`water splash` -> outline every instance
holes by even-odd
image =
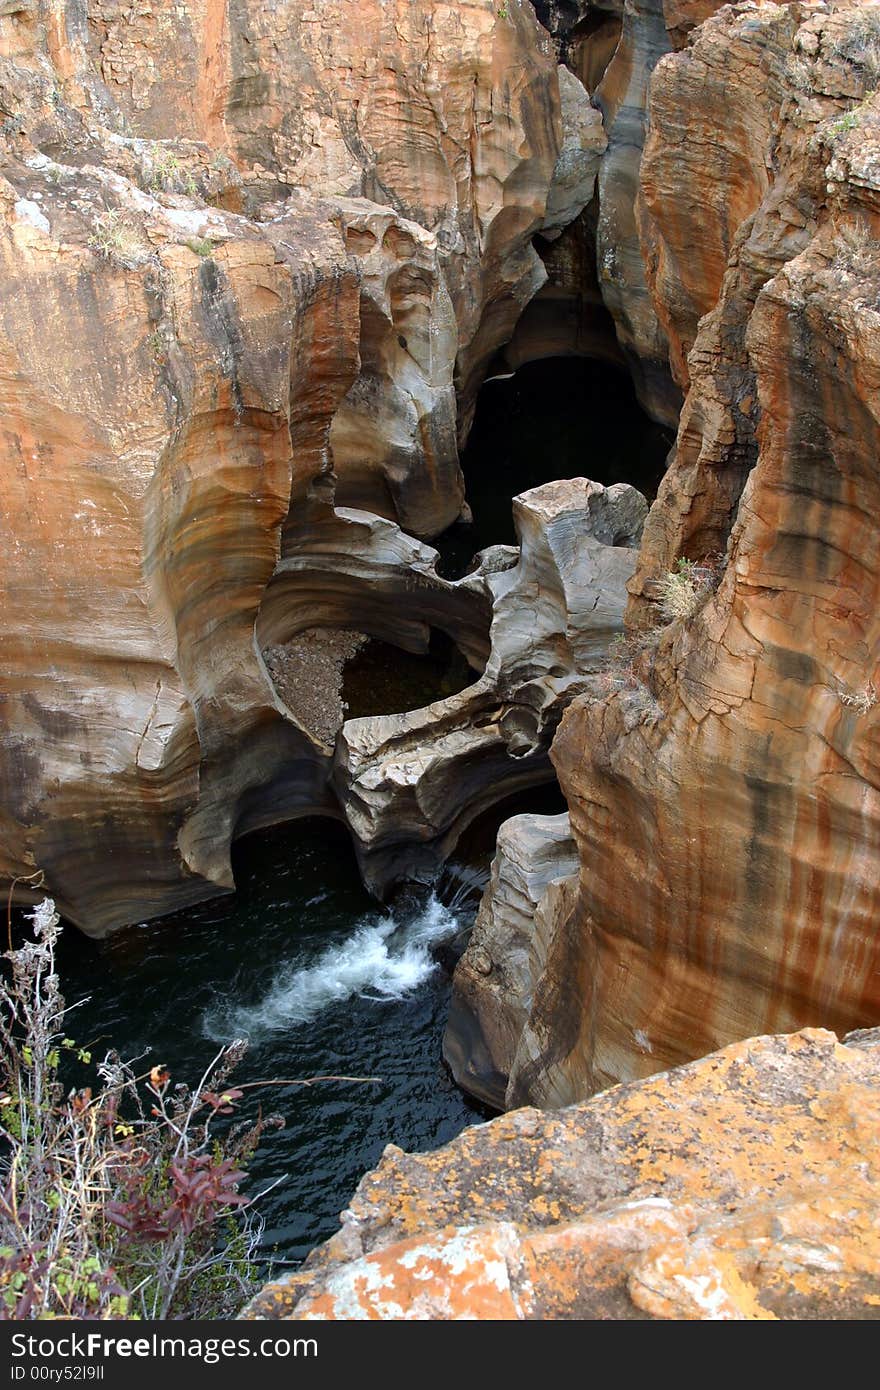
[[[283,965],[267,992],[253,1003],[234,999],[218,1001],[206,1010],[201,1022],[204,1035],[218,1042],[246,1036],[255,1045],[274,1034],[311,1021],[328,1008],[356,996],[384,1001],[403,999],[425,981],[437,967],[431,954],[432,948],[455,937],[459,924],[453,911],[432,895],[424,906],[403,924],[392,916],[362,923],[349,938],[324,950],[311,964],[303,965],[301,957]]]

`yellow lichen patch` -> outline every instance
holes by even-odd
[[[354,1222],[310,1258],[279,1314],[254,1311],[257,1316],[616,1318],[639,1312],[655,1317],[746,1319],[869,1316],[879,1304],[880,1237],[877,1133],[880,1128],[880,1045],[840,1046],[831,1033],[812,1029],[798,1035],[752,1039],[678,1070],[617,1088],[554,1114],[529,1111],[528,1133],[520,1133],[517,1112],[472,1130],[430,1156],[388,1151],[351,1201]],[[486,1262],[490,1251],[502,1251],[507,1283],[486,1281]],[[343,1293],[365,1311],[345,1314]],[[459,1251],[455,1269],[442,1252]]]

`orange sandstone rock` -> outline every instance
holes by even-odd
[[[594,1319],[639,1317],[726,1320],[876,1317],[878,1313],[877,1126],[880,1115],[880,1036],[877,1031],[839,1043],[832,1033],[808,1030],[791,1036],[754,1038],[680,1069],[608,1091],[585,1103],[552,1113],[521,1109],[470,1130],[434,1154],[410,1155],[389,1146],[377,1168],[361,1181],[338,1235],[311,1254],[301,1272],[265,1287],[244,1312],[244,1317],[305,1319]]]
[[[880,203],[877,97],[863,100],[865,73],[844,54],[861,11],[743,6],[729,8],[697,31],[692,48],[662,61],[653,79],[654,143],[645,160],[666,192],[673,163],[683,196],[654,201],[657,235],[665,248],[655,289],[684,345],[701,306],[684,312],[693,266],[705,250],[716,281],[730,246],[716,306],[700,320],[688,361],[689,388],[673,462],[649,516],[632,590],[633,680],[609,694],[600,688],[576,702],[564,719],[553,752],[581,861],[578,904],[558,922],[511,1076],[508,1103],[557,1104],[698,1056],[745,1034],[814,1025],[872,1025],[880,1015],[880,894],[876,869],[880,840],[880,781],[877,764],[878,542]],[[716,586],[694,591],[690,614],[659,628],[658,583],[683,554],[699,562],[716,552]],[[732,118],[766,80],[768,106],[753,101],[753,132],[739,142],[735,178],[722,179]],[[712,64],[727,100],[694,116],[691,72]],[[690,121],[707,152],[703,165],[681,137]],[[660,147],[671,112],[676,114],[665,154]],[[753,133],[771,131],[764,154]]]
[[[236,833],[307,810],[339,810],[329,786],[329,750],[303,730],[274,688],[254,637],[257,624],[295,632],[310,625],[294,611],[278,617],[276,570],[302,551],[304,531],[336,501],[399,521],[414,535],[435,535],[463,510],[457,447],[486,364],[545,275],[530,239],[545,222],[552,188],[555,225],[578,213],[577,182],[556,177],[563,135],[556,59],[528,4],[501,18],[492,0],[456,0],[440,5],[338,1],[229,8],[201,0],[130,7],[94,0],[75,14],[49,0],[0,13],[0,400],[3,408],[0,589],[5,620],[0,753],[0,872],[6,880],[39,867],[65,914],[96,934],[230,888],[229,843]],[[271,622],[258,624],[270,590]]]

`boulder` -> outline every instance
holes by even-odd
[[[300,1272],[269,1282],[241,1314],[248,1319],[339,1320],[600,1320],[613,1319],[744,1320],[877,1318],[876,1264],[878,1260],[876,1130],[880,1114],[880,1035],[877,1031],[843,1040],[822,1029],[749,1039],[680,1069],[611,1090],[585,1103],[552,1113],[522,1109],[468,1130],[438,1152],[414,1155],[388,1145],[377,1167],[362,1180],[335,1236],[311,1253]]]

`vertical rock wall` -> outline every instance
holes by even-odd
[[[686,362],[688,389],[675,459],[648,522],[633,590],[630,674],[617,690],[581,697],[566,714],[553,751],[580,856],[580,890],[574,911],[561,915],[513,1068],[508,1099],[552,1104],[698,1056],[735,1037],[822,1022],[836,1028],[872,1023],[880,1012],[877,921],[880,790],[877,761],[878,539],[880,420],[880,186],[877,179],[878,98],[871,95],[870,30],[858,6],[850,10],[740,5],[708,21],[689,50],[662,60],[651,86],[652,135],[645,155],[643,216],[656,252],[653,270],[657,301]],[[673,622],[658,609],[662,578],[682,555],[708,561],[720,551]],[[714,282],[719,300],[698,323],[701,300],[708,307]],[[696,92],[707,98],[695,118]]]
[[[39,868],[66,914],[94,933],[230,888],[229,840],[242,829],[306,811],[340,809],[330,786],[330,751],[304,729],[273,687],[254,633],[276,569],[303,556],[335,503],[354,503],[419,535],[433,535],[460,515],[463,499],[457,452],[484,369],[545,274],[530,239],[545,222],[552,187],[554,225],[579,212],[576,185],[555,178],[563,139],[556,58],[529,5],[470,0],[431,6],[339,0],[316,7],[294,0],[274,7],[194,1],[129,7],[102,0],[84,6],[41,0],[0,13],[0,251],[4,288],[0,310],[2,576],[5,662],[0,680],[2,871],[7,880]],[[293,632],[305,625],[299,612],[279,615],[276,585],[270,625]],[[484,621],[478,596],[467,631]]]

